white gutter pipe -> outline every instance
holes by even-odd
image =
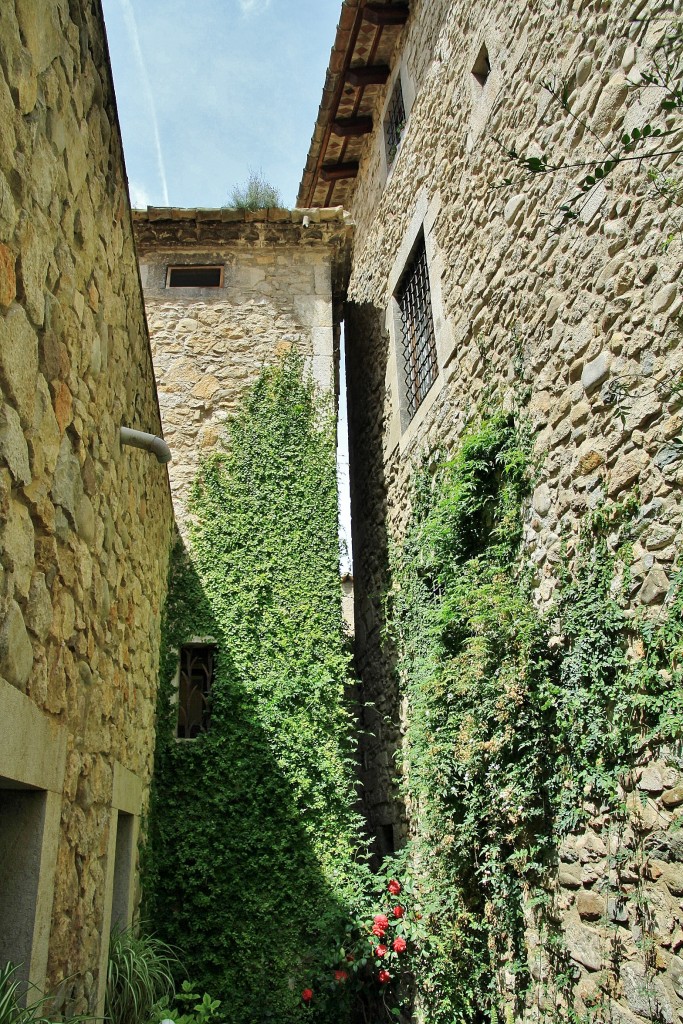
[[[172,457],[170,449],[165,441],[159,436],[122,426],[120,428],[120,441],[122,445],[127,445],[142,449],[155,455],[159,463],[164,464],[170,462]]]

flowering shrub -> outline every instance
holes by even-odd
[[[399,1016],[411,998],[414,979],[412,963],[418,944],[424,937],[420,923],[421,915],[416,909],[411,883],[391,878],[378,895],[387,906],[377,908],[375,899],[375,907],[353,919],[347,927],[344,943],[337,951],[338,962],[323,968],[302,995],[302,1002],[310,1009],[319,1008],[322,1016],[328,998],[339,999],[339,987],[343,984],[354,1001],[363,1009],[365,1019],[380,1020]],[[394,903],[399,895],[402,902]]]

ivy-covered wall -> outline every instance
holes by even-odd
[[[301,358],[291,354],[275,367],[263,371],[230,424],[226,450],[210,456],[197,479],[192,502],[193,524],[189,546],[175,548],[165,618],[157,756],[145,880],[145,913],[152,929],[179,949],[192,979],[222,1001],[225,1021],[294,1020],[302,1011],[301,993],[320,970],[339,959],[339,941],[357,897],[364,847],[355,773],[355,740],[349,708],[349,644],[342,624],[338,541],[334,419],[303,373]],[[175,740],[174,682],[181,644],[208,637],[218,645],[209,730],[194,740]],[[309,1012],[326,1011],[326,1021],[344,1017],[347,1007],[341,986],[331,987],[327,1000],[316,984],[316,999]]]
[[[633,547],[652,527],[635,494],[620,504],[605,502],[584,518],[578,535],[566,524],[556,599],[541,612],[534,601],[536,572],[521,542],[533,479],[532,438],[524,421],[496,414],[470,426],[449,458],[434,455],[414,477],[411,513],[403,538],[391,547],[386,654],[395,661],[404,732],[400,776],[411,829],[403,857],[411,867],[423,934],[414,966],[419,1002],[428,1021],[468,1024],[483,1020],[637,1021],[625,1004],[647,1019],[672,1023],[680,1012],[681,876],[680,822],[683,715],[683,595],[679,573],[659,614],[631,605]]]

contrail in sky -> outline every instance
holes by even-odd
[[[153,94],[149,77],[143,56],[134,11],[131,0],[120,0],[127,29],[131,39],[150,113],[159,175],[161,182],[163,194],[164,205],[169,206],[169,200],[166,173],[161,145],[157,118]]]

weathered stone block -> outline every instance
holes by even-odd
[[[589,890],[583,890],[577,894],[576,905],[581,918],[593,921],[601,919],[605,914],[605,900],[599,893]]]
[[[16,602],[12,601],[4,621],[0,627],[0,675],[7,679],[11,684],[24,691],[30,675],[33,662],[33,650],[25,626],[21,610]]]
[[[14,478],[18,482],[26,485],[31,481],[31,475],[29,464],[28,447],[21,425],[18,413],[10,406],[6,404],[0,408],[0,455],[6,462]]]
[[[0,244],[0,306],[9,307],[16,297],[16,287],[15,258],[9,248],[5,244]]]
[[[591,971],[600,971],[603,961],[602,954],[602,941],[599,933],[583,926],[571,922],[566,928],[565,937],[567,949],[571,958]]]
[[[650,1020],[662,1021],[666,1024],[673,1024],[674,1018],[670,1000],[661,979],[648,972],[642,964],[635,962],[622,964],[621,976],[624,992],[628,1005],[632,1011]]]
[[[611,353],[607,350],[605,350],[593,360],[584,365],[581,375],[581,382],[587,394],[591,393],[601,385],[608,378],[611,361]]]
[[[29,427],[32,421],[35,397],[35,381],[38,369],[38,342],[36,334],[30,324],[22,307],[14,304],[4,317],[0,316],[0,381],[7,389],[7,393],[18,411],[24,428]]]
[[[662,802],[667,809],[672,809],[683,804],[683,784],[677,786],[669,791],[662,794],[661,799]]]

